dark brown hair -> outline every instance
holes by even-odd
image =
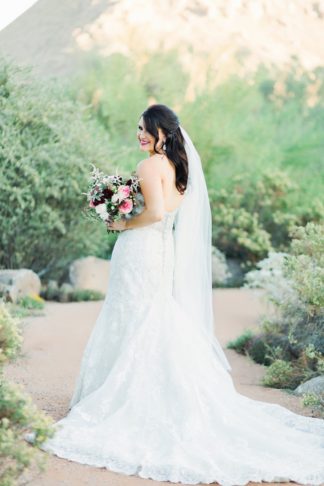
[[[142,114],[146,130],[155,138],[154,149],[156,153],[160,153],[156,149],[156,145],[159,139],[158,128],[162,130],[166,137],[165,146],[165,153],[169,160],[174,164],[176,173],[176,187],[182,195],[187,186],[188,176],[188,161],[184,145],[184,139],[181,131],[178,117],[172,110],[165,105],[161,104],[154,104],[145,110]]]

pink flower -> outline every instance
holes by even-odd
[[[126,198],[130,195],[130,187],[125,185],[121,185],[118,189],[118,191],[119,199],[122,200]]]
[[[127,214],[131,212],[133,208],[133,203],[131,199],[126,199],[119,205],[119,209],[120,213],[125,214]]]
[[[92,200],[90,200],[89,205],[89,207],[94,208],[95,206],[95,205]]]

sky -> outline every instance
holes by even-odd
[[[25,11],[39,0],[4,0],[0,2],[0,31],[12,22],[17,18]]]

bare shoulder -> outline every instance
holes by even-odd
[[[162,167],[163,159],[160,154],[155,154],[151,156],[140,161],[137,165],[137,173],[144,172],[156,172],[160,173]]]

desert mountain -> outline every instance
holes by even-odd
[[[181,62],[198,85],[204,83],[207,67],[213,71],[215,78],[220,79],[232,72],[243,73],[247,70],[254,70],[259,63],[286,66],[297,57],[305,71],[324,64],[324,2],[307,0],[209,0],[123,0],[116,1],[102,0],[69,0],[59,2],[55,0],[39,0],[35,5],[0,32],[0,53],[7,55],[20,63],[32,64],[43,75],[65,76],[70,75],[82,68],[83,58],[82,53],[95,50],[104,56],[117,52],[132,56],[139,66],[146,62],[149,55],[158,51],[179,50]]]

